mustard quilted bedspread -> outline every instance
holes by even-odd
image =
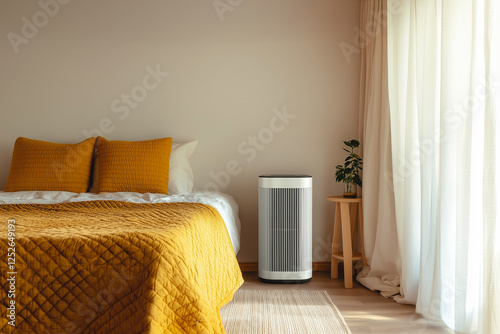
[[[1,239],[1,284],[2,288],[0,329],[1,333],[224,333],[218,310],[230,300],[243,281],[241,273],[224,223],[218,212],[208,205],[193,203],[138,204],[112,201],[98,201],[43,205],[0,205]],[[9,241],[7,228],[9,219],[12,234]],[[12,316],[12,300],[16,307]]]

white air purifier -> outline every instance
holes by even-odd
[[[259,179],[259,251],[258,274],[261,281],[268,283],[307,283],[312,277],[312,176],[306,175],[261,175]]]

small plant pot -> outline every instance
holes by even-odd
[[[357,185],[354,183],[344,183],[344,190],[343,197],[346,198],[356,198],[357,196]]]

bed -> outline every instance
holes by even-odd
[[[4,260],[0,261],[2,274],[2,316],[0,320],[0,332],[5,333],[225,333],[219,311],[222,306],[229,302],[243,281],[236,257],[240,244],[240,223],[238,217],[238,206],[230,196],[214,192],[190,192],[168,195],[159,191],[107,191],[98,193],[63,191],[22,191],[0,192],[0,221],[3,228],[0,245]]]

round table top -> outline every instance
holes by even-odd
[[[353,198],[349,198],[341,196],[328,196],[327,199],[328,201],[339,202],[349,202],[353,203],[362,202],[362,197]]]

